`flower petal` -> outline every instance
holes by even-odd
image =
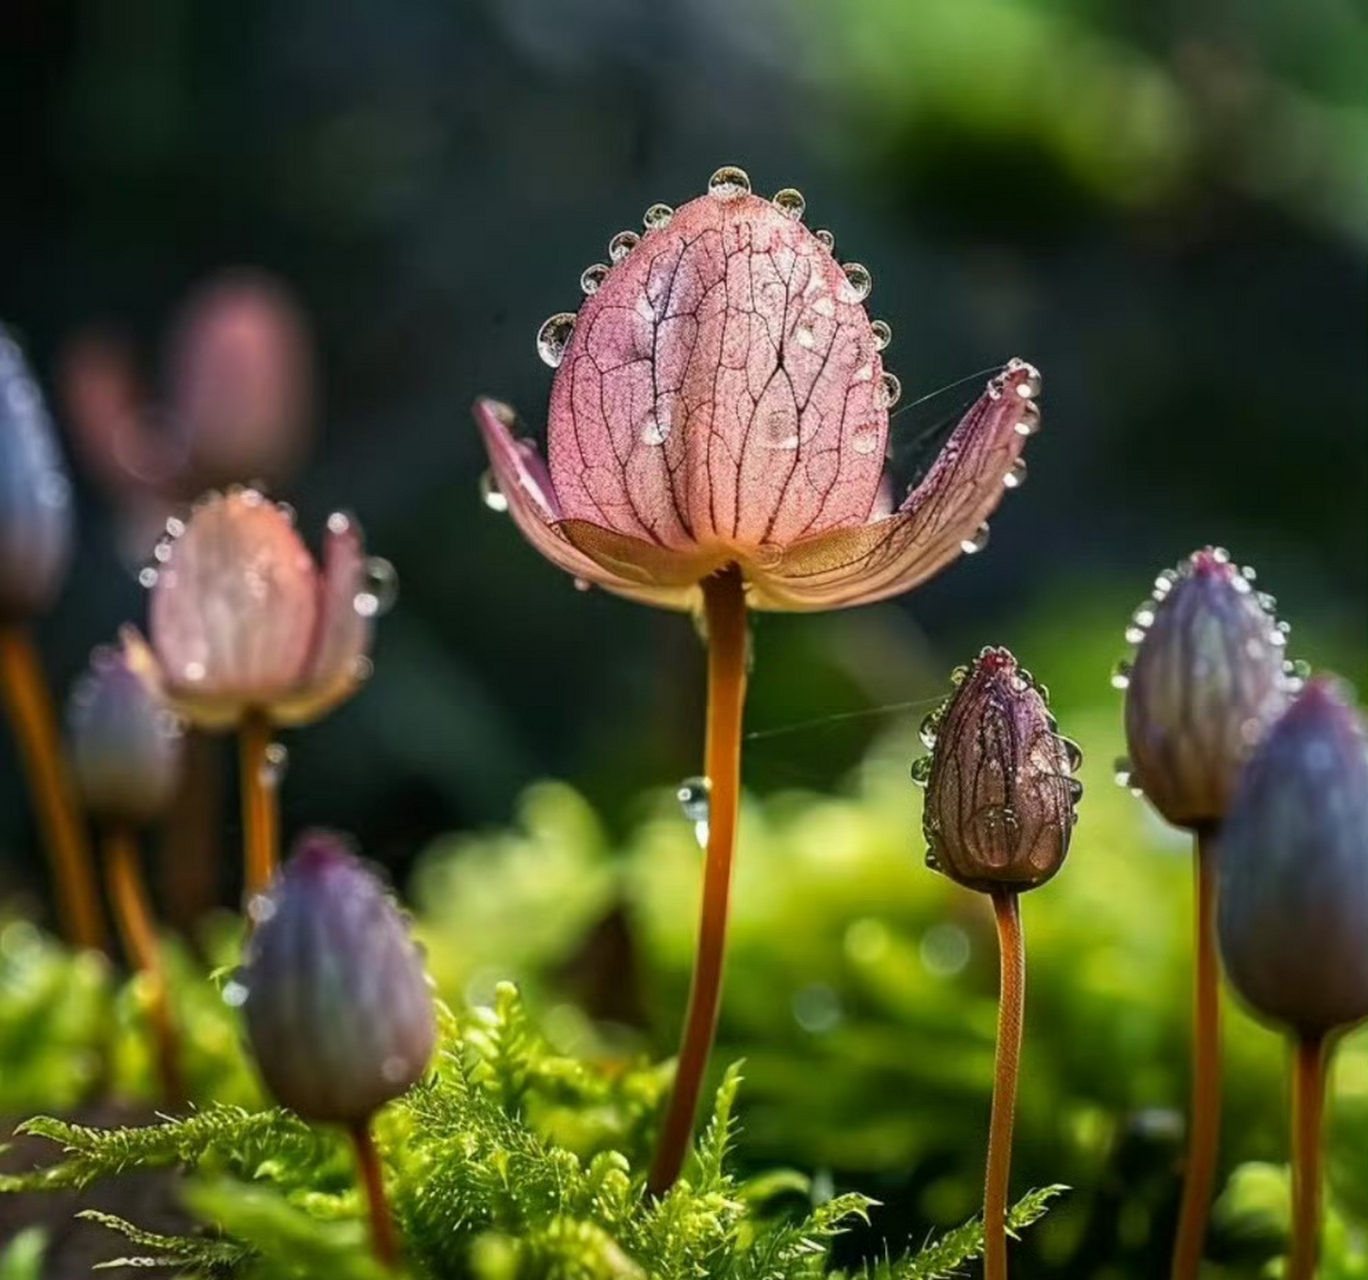
[[[548,429],[549,464],[564,515],[677,551],[722,543],[731,547],[736,559],[869,519],[880,480],[888,422],[881,355],[862,301],[868,286],[862,275],[849,276],[813,232],[768,201],[746,194],[725,200],[708,194],[677,209],[666,227],[650,230],[582,305],[553,384]]]
[[[318,571],[287,515],[255,490],[213,496],[196,509],[176,541],[152,591],[150,610],[151,640],[162,667],[170,696],[176,700],[226,702],[266,708],[290,692],[306,672],[318,607]]]
[[[474,406],[475,417],[484,439],[498,486],[508,505],[508,511],[522,533],[547,559],[579,580],[647,603],[668,604],[672,591],[656,592],[648,565],[665,554],[660,548],[581,521],[565,522],[545,463],[531,442],[513,437],[516,415],[512,408],[495,400],[482,398]],[[682,600],[674,607],[688,607]]]
[[[328,519],[316,627],[307,673],[294,694],[272,705],[272,720],[282,725],[297,725],[315,720],[351,695],[368,674],[367,655],[372,643],[373,619],[356,608],[356,601],[364,586],[366,570],[363,533],[356,519],[337,511]]]
[[[130,624],[121,628],[119,633],[124,659],[129,669],[143,682],[152,696],[199,729],[210,731],[234,728],[240,722],[247,705],[235,697],[216,698],[200,695],[191,690],[168,689],[163,669],[154,652],[137,628]]]
[[[901,593],[926,580],[958,556],[1002,498],[1005,480],[1038,420],[1039,373],[1025,361],[1014,360],[990,380],[986,390],[960,422],[925,477],[893,515],[856,528],[825,534],[788,548],[779,564],[767,572],[752,575],[752,605],[759,609],[807,611],[874,602]]]

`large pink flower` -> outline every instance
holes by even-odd
[[[553,316],[538,340],[545,359],[557,364],[548,423],[548,466],[531,442],[516,437],[513,410],[485,399],[475,406],[499,489],[521,531],[547,558],[580,579],[649,603],[690,609],[698,604],[697,583],[731,564],[740,567],[752,608],[814,610],[870,602],[905,592],[981,541],[981,526],[1015,477],[1024,439],[1038,427],[1039,374],[1022,360],[1012,360],[990,380],[921,481],[895,506],[885,457],[897,381],[882,368],[888,328],[871,321],[863,304],[871,283],[863,266],[837,263],[829,242],[803,225],[795,192],[770,202],[750,194],[739,171],[720,171],[708,194],[671,213],[657,206],[642,237],[624,232],[613,240],[614,265],[585,272],[586,299],[577,316]]]
[[[288,512],[252,489],[210,495],[159,548],[150,608],[150,648],[134,630],[126,632],[126,643],[136,670],[157,682],[168,701],[201,728],[225,728],[241,724],[249,712],[263,714],[272,724],[295,725],[316,719],[352,693],[368,672],[373,617],[383,602],[373,578],[382,562],[366,561],[360,525],[340,512],[329,518],[322,569],[303,544]]]

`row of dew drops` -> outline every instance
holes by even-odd
[[[1142,643],[1155,620],[1158,609],[1183,575],[1183,569],[1167,569],[1157,576],[1151,593],[1135,610],[1124,632],[1125,641],[1135,648]],[[1275,649],[1285,649],[1291,629],[1290,623],[1273,617],[1278,603],[1270,593],[1255,590],[1256,571],[1250,566],[1241,566],[1232,583],[1237,591],[1253,595],[1254,601],[1268,620],[1267,643]],[[1283,663],[1283,671],[1291,690],[1296,690],[1311,672],[1310,664],[1302,659],[1286,659]],[[1134,651],[1118,662],[1111,677],[1112,688],[1123,691],[1128,689],[1134,663]],[[1131,763],[1126,757],[1116,759],[1114,767],[1114,781],[1138,797],[1142,790],[1133,784]],[[1219,563],[1228,564],[1231,558],[1226,548],[1213,548],[1212,554]]]

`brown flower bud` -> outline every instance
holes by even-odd
[[[1252,572],[1235,567],[1224,550],[1208,548],[1195,553],[1175,571],[1156,579],[1156,594],[1137,610],[1127,637],[1138,645],[1132,662],[1119,668],[1115,683],[1126,689],[1125,720],[1129,756],[1128,783],[1144,794],[1167,821],[1187,829],[1214,825],[1224,818],[1240,767],[1286,704],[1290,687],[1284,649],[1286,629],[1272,617],[1273,600],[1252,590]]]
[[[1047,704],[1047,693],[1005,648],[985,648],[972,666],[955,671],[956,692],[922,726],[923,740],[932,751],[913,765],[913,779],[927,786],[922,825],[928,844],[927,864],[967,887],[982,891],[1031,889],[1045,882],[1059,870],[1067,852],[1082,786],[1072,775],[1080,762],[1078,747],[1058,734]]]

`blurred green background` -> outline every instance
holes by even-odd
[[[1018,1180],[1085,1188],[1038,1233],[1031,1275],[1156,1275],[1172,1222],[1183,1096],[1188,866],[1181,845],[1110,781],[1120,700],[1107,681],[1127,617],[1159,569],[1204,541],[1227,544],[1279,598],[1297,656],[1364,678],[1368,483],[1368,83],[1361,74],[1368,14],[1349,0],[1131,5],[1101,0],[751,0],[371,0],[249,0],[232,6],[10,0],[0,30],[0,107],[5,123],[0,316],[20,330],[61,420],[63,354],[90,325],[115,326],[137,344],[155,387],[161,342],[187,292],[227,266],[264,267],[291,288],[315,335],[318,393],[313,452],[282,491],[312,531],[335,504],[353,508],[403,581],[399,607],[380,624],[374,680],[348,707],[289,742],[285,831],[320,822],[356,831],[369,854],[413,881],[445,989],[483,999],[494,976],[518,975],[570,1042],[595,1044],[572,1000],[609,1021],[627,1046],[669,1053],[686,979],[697,863],[673,785],[698,769],[703,655],[688,621],[573,588],[477,497],[483,461],[467,408],[480,392],[510,400],[536,428],[551,384],[531,341],[545,315],[577,305],[579,271],[654,200],[682,203],[725,161],[743,165],[761,193],[796,184],[845,257],[868,263],[904,393],[893,448],[906,458],[966,402],[962,377],[1020,354],[1043,369],[1045,429],[1029,446],[1030,480],[994,517],[992,546],[903,601],[835,615],[759,618],[745,770],[755,806],[743,831],[735,945],[719,1057],[749,1057],[746,1158],[819,1167],[890,1202],[876,1228],[895,1240],[973,1209],[986,1113],[994,972],[982,910],[925,872],[908,764],[919,750],[912,730],[952,666],[988,642],[1010,644],[1054,691],[1061,725],[1084,745],[1088,791],[1070,870],[1025,908],[1034,970]],[[67,591],[38,632],[55,685],[64,690],[94,644],[145,611],[115,492],[77,466],[82,531]],[[1282,1159],[1280,1049],[1274,1036],[1237,1022],[1228,1161]],[[41,903],[43,875],[8,737],[0,741],[0,891]],[[1368,1110],[1368,1058],[1359,1044],[1342,1111]],[[532,836],[447,837],[526,822]],[[216,896],[232,901],[235,869],[222,866]],[[570,791],[524,789],[542,776],[568,780]]]

